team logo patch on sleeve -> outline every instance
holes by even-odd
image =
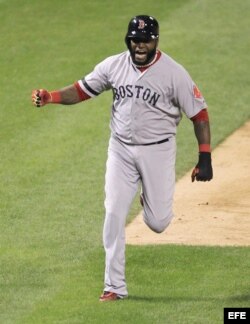
[[[193,93],[195,98],[200,99],[203,97],[202,94],[196,85],[194,85],[193,89]]]

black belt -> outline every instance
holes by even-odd
[[[169,138],[167,138],[156,142],[154,142],[143,144],[136,144],[124,142],[122,140],[118,139],[118,140],[127,145],[136,146],[147,146],[152,145],[161,144],[165,142],[168,142],[169,140]]]

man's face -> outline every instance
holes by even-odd
[[[130,51],[133,62],[137,65],[145,65],[150,63],[153,59],[155,55],[158,42],[158,40],[152,39],[148,40],[144,40],[135,38],[130,39]]]

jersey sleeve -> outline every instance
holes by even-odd
[[[78,83],[82,90],[86,93],[91,97],[93,97],[97,96],[104,91],[110,89],[110,85],[108,79],[108,73],[109,59],[107,59],[95,66],[94,70],[78,81]]]
[[[188,118],[191,118],[199,113],[203,109],[208,107],[203,96],[197,86],[191,78],[187,71],[182,67],[178,75],[175,79],[175,84],[174,88],[175,90],[174,99],[180,109],[185,113]]]

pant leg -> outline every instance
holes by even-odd
[[[142,185],[144,209],[143,214],[145,223],[154,231],[158,233],[164,231],[171,221],[173,217],[173,213],[172,209],[173,205],[173,199],[175,184],[175,171],[176,149],[175,137],[172,137],[168,142],[157,145],[148,146],[140,148],[141,149],[139,163],[140,168],[139,168],[142,178]]]
[[[105,285],[104,290],[115,292],[118,294],[126,296],[128,294],[125,279],[125,228],[126,218],[138,188],[139,174],[134,164],[133,153],[133,147],[128,147],[125,145],[112,138],[111,138],[109,146],[105,180],[105,192],[106,196],[105,201],[105,209],[106,211],[103,232],[103,241],[106,255],[105,266]]]

